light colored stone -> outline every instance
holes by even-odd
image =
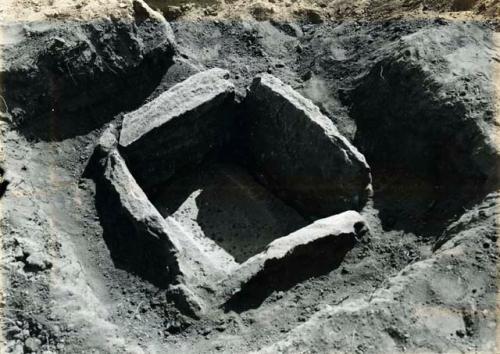
[[[206,306],[203,300],[187,287],[183,284],[179,284],[175,285],[171,285],[167,292],[167,298],[174,302],[177,308],[183,312],[195,318],[200,318],[206,311]]]
[[[366,223],[363,217],[355,211],[349,211],[320,220],[312,224],[270,243],[266,250],[249,259],[233,272],[231,276],[224,285],[225,297],[228,301],[229,306],[245,306],[248,299],[263,298],[274,290],[283,290],[311,276],[315,276],[327,271],[331,271],[340,262],[347,251],[351,249],[368,230]]]
[[[325,217],[342,211],[361,208],[368,196],[371,179],[369,167],[363,155],[344,137],[340,134],[334,125],[313,103],[273,76],[265,74],[254,80],[248,95],[247,103],[250,147],[257,169],[266,179],[270,187],[276,190],[282,198],[290,202],[303,213],[321,217]]]
[[[27,353],[33,352],[37,352],[41,344],[41,343],[40,339],[31,337],[27,339],[24,344],[25,352],[29,352]]]
[[[210,151],[224,143],[224,135],[230,122],[227,112],[234,100],[234,85],[228,80],[230,72],[220,69],[212,69],[194,75],[163,93],[159,97],[125,116],[119,142],[121,150],[127,158],[127,163],[142,186],[149,186],[162,181],[172,176],[179,168],[200,162]]]
[[[52,267],[52,262],[48,259],[47,259],[45,255],[40,252],[38,252],[33,254],[29,255],[25,261],[26,266],[31,270],[37,271],[41,271]]]
[[[119,259],[126,264],[128,268],[163,287],[167,287],[171,284],[182,284],[189,292],[185,291],[180,294],[195,294],[185,302],[194,303],[190,300],[226,277],[235,266],[234,260],[228,255],[223,257],[217,252],[209,253],[188,233],[172,218],[164,219],[151,203],[128,169],[118,150],[114,150],[105,158],[105,162],[97,165],[102,167],[101,173],[96,175],[98,196],[97,205],[102,220],[105,233],[112,233],[108,239],[110,250],[113,256]],[[201,313],[202,305],[195,313]]]

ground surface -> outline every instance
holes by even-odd
[[[106,121],[121,122],[121,111],[114,115],[56,139],[35,138],[16,128],[2,114],[2,167],[10,183],[0,202],[2,219],[3,327],[2,347],[7,352],[128,353],[246,353],[251,351],[301,353],[347,352],[352,353],[432,352],[497,353],[496,338],[498,247],[498,194],[493,192],[444,221],[439,232],[421,232],[400,227],[397,221],[384,226],[375,203],[371,202],[362,210],[370,225],[371,235],[347,254],[341,266],[329,273],[303,282],[285,292],[275,292],[258,307],[242,313],[216,311],[211,317],[198,321],[182,316],[165,298],[165,292],[126,270],[110,257],[95,204],[95,187],[92,181],[80,178]],[[150,100],[198,68],[220,67],[229,69],[241,95],[256,73],[271,72],[315,102],[347,138],[354,140],[357,128],[342,98],[400,37],[428,28],[438,28],[449,21],[479,21],[492,38],[492,46],[498,50],[498,1],[479,1],[466,12],[449,12],[448,2],[387,1],[331,2],[265,2],[260,11],[244,0],[184,7],[180,18],[171,23],[181,56],[192,64],[175,63],[148,94]],[[240,226],[246,234],[255,217],[265,221],[253,230],[258,235],[268,226],[285,233],[302,221],[264,192],[257,200],[250,198],[261,188],[238,170],[206,170],[200,175],[190,176],[192,187],[172,209],[174,217],[200,231],[201,222],[190,223],[194,210],[189,207],[198,197],[190,192],[202,188],[210,193],[211,182],[231,186],[235,179],[246,187],[229,191],[222,203],[233,204],[233,198],[243,199],[254,212]],[[65,19],[89,20],[104,17],[129,18],[132,12],[129,1],[34,1],[11,0],[0,3],[1,48],[20,43],[5,22],[50,20],[46,27]],[[209,224],[226,227],[208,208]],[[448,242],[435,251],[436,239],[443,235]],[[235,209],[222,218],[244,218]],[[272,217],[262,215],[271,202]],[[58,117],[54,117],[50,126],[57,132]],[[319,23],[310,8],[319,12],[323,23]],[[500,62],[498,53],[491,70]],[[254,21],[274,17],[276,21]]]

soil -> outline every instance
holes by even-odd
[[[419,194],[419,184],[398,175],[403,197],[393,190],[389,196],[390,212],[380,206],[388,183],[373,171],[375,194],[361,212],[370,226],[370,234],[346,254],[339,267],[326,274],[306,280],[286,290],[274,292],[257,305],[240,313],[219,309],[199,321],[184,315],[166,298],[166,291],[133,273],[110,256],[96,204],[95,182],[82,176],[101,133],[110,122],[119,126],[124,114],[150,100],[197,71],[214,67],[227,68],[241,98],[256,74],[270,72],[313,101],[347,138],[357,145],[358,124],[351,114],[351,93],[402,37],[455,24],[473,27],[490,38],[492,82],[498,92],[500,64],[499,1],[474,1],[272,1],[259,3],[242,1],[207,2],[185,6],[184,1],[163,2],[183,9],[170,23],[176,43],[175,53],[167,49],[149,50],[146,43],[134,56],[123,55],[124,47],[141,42],[134,34],[134,9],[129,1],[11,0],[0,3],[1,92],[16,90],[27,104],[18,107],[0,99],[2,195],[0,201],[2,252],[2,350],[9,353],[172,353],[302,353],[497,352],[498,185],[491,186],[476,198],[464,200],[451,192],[445,195],[454,212],[442,213]],[[172,217],[194,233],[207,235],[241,262],[262,249],[271,240],[303,226],[305,220],[249,176],[243,167],[230,164],[212,164],[178,177],[151,198],[164,216]],[[94,29],[100,37],[113,33],[104,63],[97,71],[91,62],[74,62],[84,77],[99,77],[102,69],[113,93],[98,101],[101,91],[86,83],[84,98],[68,90],[78,109],[46,115],[51,98],[18,82],[16,86],[1,87],[14,64],[26,69],[26,82],[39,82],[41,88],[48,76],[39,76],[39,58],[47,55],[44,45],[54,32],[69,42],[82,33],[70,27],[105,18],[112,22]],[[498,94],[489,99],[498,123]],[[139,62],[150,53],[155,59],[144,69]],[[432,228],[418,227],[423,220],[438,220]],[[22,27],[37,26],[31,38]],[[88,96],[101,103],[88,109]],[[413,204],[418,204],[419,219],[415,222]],[[164,3],[149,2],[167,12]]]

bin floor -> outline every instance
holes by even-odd
[[[150,198],[164,217],[172,217],[180,223],[185,230],[197,238],[208,238],[212,240],[235,258],[236,262],[240,263],[265,249],[267,245],[275,239],[286,235],[308,224],[308,222],[291,207],[287,205],[254,179],[245,169],[235,164],[219,163],[214,163],[201,166],[195,171],[172,179],[159,188]]]

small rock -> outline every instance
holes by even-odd
[[[26,270],[31,271],[42,271],[48,269],[52,267],[52,263],[43,255],[40,253],[34,253],[27,257],[25,261],[26,269]]]
[[[274,9],[266,5],[261,3],[256,3],[250,10],[251,15],[258,21],[265,21],[269,19],[274,13]]]
[[[21,329],[17,326],[13,326],[9,328],[8,328],[6,332],[6,335],[9,337],[13,336],[21,332]]]
[[[214,7],[208,7],[204,10],[204,14],[207,16],[217,16],[218,12],[217,11]]]
[[[176,320],[172,320],[174,321],[169,321],[166,325],[166,331],[171,334],[176,334],[182,331],[183,328],[182,323]]]
[[[311,79],[313,75],[312,71],[308,70],[310,71],[308,71],[301,76],[301,78],[303,81],[307,81]]]
[[[163,9],[163,14],[165,18],[167,21],[171,21],[176,19],[182,16],[183,12],[181,7],[177,6],[168,6]]]
[[[323,23],[323,18],[321,14],[318,10],[313,9],[309,9],[305,8],[307,9],[303,9],[297,10],[296,9],[295,14],[303,20],[303,21],[314,24],[319,24]]]
[[[25,330],[21,331],[20,336],[21,334],[21,338],[28,338],[30,335],[30,333],[28,329],[23,329]]]
[[[208,336],[212,331],[212,329],[210,328],[205,328],[201,330],[201,334],[204,336]]]
[[[24,353],[23,346],[21,344],[17,344],[13,349],[11,353],[14,354],[22,354]]]
[[[41,343],[40,339],[31,337],[27,339],[24,344],[24,348],[26,352],[34,352],[38,351],[39,347],[40,347]]]
[[[220,332],[224,332],[227,328],[227,324],[223,323],[219,325],[216,328],[216,330]]]

